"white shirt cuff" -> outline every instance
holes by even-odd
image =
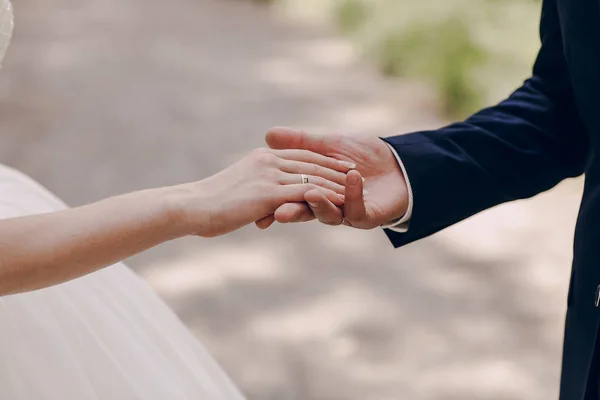
[[[411,184],[404,165],[402,161],[397,153],[393,147],[388,143],[386,143],[394,155],[403,173],[406,182],[408,193],[408,205],[406,214],[401,218],[397,220],[393,221],[382,226],[382,228],[391,230],[396,232],[403,233],[407,232],[410,220],[412,216],[413,204],[413,194]]]

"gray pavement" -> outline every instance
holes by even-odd
[[[582,184],[576,179],[534,199],[496,208],[429,239],[394,251],[381,231],[361,232],[316,225],[278,226],[264,233],[251,226],[226,237],[209,240],[192,238],[169,243],[129,260],[129,264],[154,286],[251,399],[303,400],[556,399],[563,321],[574,222]],[[0,160],[33,176],[73,206],[127,191],[199,179],[217,171],[263,143],[263,133],[269,126],[285,124],[323,132],[334,130],[360,134],[388,135],[437,125],[430,94],[416,83],[385,81],[357,56],[349,44],[330,32],[293,21],[246,2],[219,0],[131,0],[123,1],[19,0],[16,5],[17,29],[0,77]]]

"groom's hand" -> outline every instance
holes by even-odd
[[[347,225],[362,229],[372,229],[400,218],[406,213],[408,204],[408,191],[403,174],[392,152],[386,143],[377,137],[358,138],[340,135],[319,136],[287,128],[273,128],[266,135],[266,142],[272,149],[304,149],[356,164],[356,170],[349,172],[345,189],[345,204],[343,209],[335,206],[318,190],[309,191],[305,195],[306,203],[287,203],[278,208],[274,215],[256,222],[258,227],[265,229],[275,221],[283,223],[308,221],[315,218],[328,225],[339,225],[343,222]]]

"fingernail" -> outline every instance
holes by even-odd
[[[365,183],[366,182],[366,178],[362,177],[362,182]]]
[[[347,168],[352,169],[356,169],[356,164],[351,162],[344,161],[340,161],[341,165]]]
[[[348,180],[348,184],[351,186],[355,186],[358,184],[359,180],[357,174],[352,174],[347,178]]]
[[[319,206],[319,204],[317,203],[310,202],[308,203],[311,208],[318,208]]]
[[[369,193],[365,188],[363,191],[363,196],[370,194]]]

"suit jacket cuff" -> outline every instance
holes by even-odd
[[[401,169],[405,179],[407,187],[408,193],[408,205],[406,214],[401,218],[397,220],[387,223],[381,227],[395,232],[402,233],[407,232],[409,227],[409,223],[412,216],[413,204],[413,196],[412,189],[409,177],[406,171],[406,169],[402,160],[393,146],[386,142],[386,143],[395,157]]]
[[[437,214],[433,212],[435,205],[443,205],[444,197],[440,197],[440,191],[447,192],[445,183],[448,179],[446,167],[440,166],[442,157],[436,144],[431,141],[426,132],[417,132],[381,139],[392,146],[402,163],[401,166],[407,178],[411,177],[410,186],[412,201],[412,206],[410,218],[410,229],[403,232],[386,228],[384,232],[395,247],[400,247],[428,236],[438,231],[442,226],[443,220],[437,220]],[[442,182],[434,185],[430,182]]]

